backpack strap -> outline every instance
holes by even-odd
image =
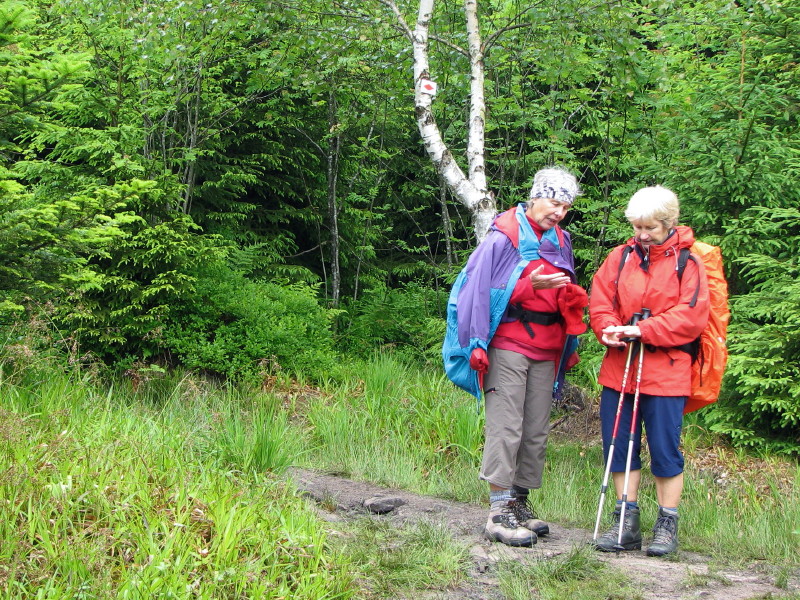
[[[620,260],[616,277],[614,281],[615,292],[613,300],[613,304],[615,308],[618,306],[618,294],[619,280],[621,276],[622,271],[627,260],[628,256],[634,249],[632,245],[627,245],[622,249]]]
[[[697,259],[690,251],[688,248],[681,248],[678,255],[677,274],[680,283],[688,260],[692,260],[695,264],[699,266]],[[699,295],[700,287],[699,279],[694,293],[689,305],[693,308],[696,304]]]
[[[682,282],[682,278],[688,261],[691,260],[698,266],[697,258],[691,253],[689,248],[681,248],[678,255],[677,274],[679,282]],[[689,353],[693,364],[698,357],[700,349],[700,339],[699,337],[691,342],[677,346],[674,348]],[[693,307],[695,306],[699,295],[700,287],[699,279],[694,293],[689,305]]]
[[[680,283],[687,263],[690,260],[698,264],[697,258],[692,254],[688,248],[682,248],[678,253],[677,275]],[[633,246],[627,245],[622,251],[617,273],[614,283],[615,289],[615,293],[613,301],[615,308],[618,304],[618,292],[619,280],[626,261],[630,253],[634,250]],[[696,359],[699,349],[699,337],[692,342],[674,347],[676,349],[686,352],[692,356],[692,363]],[[691,308],[695,306],[699,295],[700,287],[699,279],[696,288],[690,303]],[[649,348],[654,350],[654,347]]]

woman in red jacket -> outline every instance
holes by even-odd
[[[603,387],[600,409],[605,460],[607,459],[619,402],[623,400],[611,464],[611,471],[617,498],[612,527],[594,542],[598,550],[617,551],[620,520],[624,512],[621,548],[627,550],[641,549],[642,539],[637,499],[641,470],[640,448],[642,421],[646,430],[659,509],[654,529],[654,538],[647,550],[648,555],[659,556],[676,552],[678,544],[678,507],[683,487],[683,458],[680,448],[683,409],[690,390],[691,357],[685,348],[704,330],[709,314],[709,298],[707,282],[701,261],[688,261],[683,277],[679,281],[677,269],[679,251],[694,244],[694,235],[690,227],[678,226],[679,202],[674,192],[660,186],[641,188],[629,201],[625,214],[632,226],[634,235],[628,242],[613,249],[594,277],[589,305],[591,326],[596,336],[607,348],[600,370],[599,382]],[[635,391],[637,384],[640,393],[627,491],[623,489]],[[636,313],[650,315],[635,324],[633,318]],[[635,340],[635,351],[629,353],[627,340]],[[629,375],[624,376],[630,355]],[[628,491],[623,512],[623,493]],[[641,359],[637,348],[644,344]]]

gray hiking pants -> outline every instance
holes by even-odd
[[[486,421],[485,430],[485,441],[480,478],[504,489],[509,489],[514,485],[530,489],[541,488],[547,440],[550,428],[550,417],[555,366],[553,361],[536,361],[516,352],[490,347],[488,354],[490,367],[484,381]]]

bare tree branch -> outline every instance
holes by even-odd
[[[395,0],[378,0],[379,3],[382,4],[391,10],[395,17],[399,26],[409,40],[413,43],[414,37],[414,33],[411,29],[394,1]]]
[[[529,23],[520,23],[518,24],[509,25],[498,30],[488,37],[484,43],[483,50],[486,54],[493,44],[504,34],[510,31],[523,28],[527,28],[533,25]]]
[[[429,39],[448,47],[459,53],[469,59],[469,52],[458,45],[446,39],[436,35],[430,35]]]

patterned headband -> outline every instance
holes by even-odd
[[[557,168],[541,169],[536,173],[530,193],[530,198],[548,198],[572,204],[577,196],[581,194],[576,178],[572,174]]]

